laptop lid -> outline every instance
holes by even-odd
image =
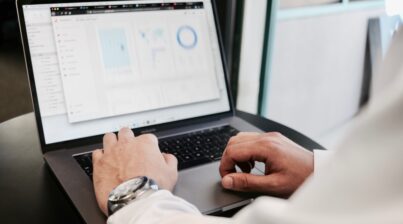
[[[117,131],[122,127],[131,127],[136,134],[148,131],[155,131],[233,114],[233,108],[230,94],[218,25],[213,2],[209,0],[181,0],[109,1],[48,3],[44,0],[23,0],[17,2],[23,43],[39,135],[43,151],[46,151],[100,141],[104,133]]]

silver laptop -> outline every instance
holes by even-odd
[[[161,151],[174,154],[179,160],[179,180],[173,193],[194,204],[205,214],[211,214],[245,205],[252,200],[253,195],[230,192],[221,188],[218,168],[220,158],[229,138],[240,131],[261,131],[235,115],[228,82],[214,3],[210,0],[94,1],[88,2],[45,0],[17,0],[17,6],[27,68],[40,141],[45,161],[83,218],[88,223],[102,223],[106,218],[98,208],[93,191],[92,178],[91,150],[102,147],[102,135],[107,132],[116,132],[122,127],[131,127],[135,134],[152,133],[158,136]],[[260,170],[254,169],[255,174],[262,174]]]

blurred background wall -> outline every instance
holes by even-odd
[[[25,71],[25,66],[20,42],[16,11],[15,8],[15,1],[11,0],[0,0],[0,122],[4,121],[13,117],[32,111],[32,106],[28,86],[28,82]]]

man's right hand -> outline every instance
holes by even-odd
[[[263,134],[255,133],[241,133],[230,139],[222,157],[220,167],[220,173],[222,177],[222,186],[227,189],[238,191],[258,192],[281,197],[289,197],[305,180],[313,171],[313,153],[305,149],[279,133],[272,132]],[[250,173],[257,161],[265,163],[265,175],[255,175]],[[234,167],[238,166],[243,172],[239,174]]]

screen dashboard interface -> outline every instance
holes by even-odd
[[[24,5],[23,9],[29,48],[45,141],[48,144],[87,137],[117,131],[122,127],[138,128],[229,111],[230,106],[225,83],[225,78],[211,0],[189,1],[131,1]]]

